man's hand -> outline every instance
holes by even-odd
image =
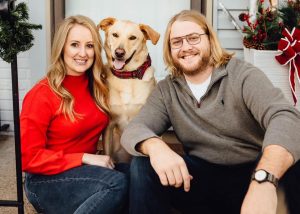
[[[260,184],[255,181],[252,181],[250,185],[247,193],[244,199],[241,210],[241,214],[276,214],[277,204],[277,197],[276,188],[272,183],[268,182],[260,183]]]
[[[150,138],[142,143],[141,147],[141,152],[147,155],[149,155],[151,164],[154,169],[158,175],[160,179],[161,184],[165,186],[173,186],[177,188],[183,185],[186,192],[190,191],[190,182],[192,178],[188,171],[186,164],[181,156],[180,156],[168,147],[165,142],[164,142],[158,138]]]
[[[104,155],[100,155],[84,153],[84,154],[82,158],[82,163],[89,165],[93,165],[100,166],[112,169],[115,167],[113,162],[110,156]]]

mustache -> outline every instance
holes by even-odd
[[[192,50],[180,52],[178,53],[178,57],[182,58],[183,57],[190,55],[193,55],[200,54],[200,51],[195,49],[190,49]]]
[[[199,73],[205,70],[211,63],[211,58],[210,54],[204,54],[199,62],[193,67],[189,69],[186,69],[179,61],[179,59],[174,60],[174,62],[173,62],[175,67],[179,73],[187,75],[194,75]]]

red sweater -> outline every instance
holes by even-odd
[[[73,95],[75,101],[74,108],[75,112],[81,114],[83,118],[79,118],[73,123],[62,114],[58,112],[60,106],[61,100],[50,88],[46,79],[42,80],[31,89],[24,98],[20,120],[21,130],[22,166],[23,171],[38,174],[43,174],[48,175],[60,173],[66,170],[82,165],[82,159],[83,153],[95,153],[98,140],[103,130],[108,125],[108,116],[98,108],[88,90],[88,80],[86,75],[80,76],[66,76],[63,82],[63,86]]]

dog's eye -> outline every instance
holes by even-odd
[[[120,36],[116,33],[111,34],[114,36],[112,37],[118,38]]]
[[[130,35],[129,40],[135,40],[136,38],[136,36],[131,36]]]

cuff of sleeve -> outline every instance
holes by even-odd
[[[269,145],[276,145],[280,146],[284,148],[292,155],[294,159],[294,163],[295,163],[299,160],[300,156],[300,150],[299,141],[300,133],[298,130],[300,129],[300,125],[299,121],[300,117],[293,117],[291,116],[287,117],[284,113],[283,115],[279,115],[274,118],[269,125],[265,134],[265,135],[263,143],[263,149]],[[292,115],[287,113],[286,113],[288,115]]]
[[[65,154],[65,158],[67,163],[65,167],[65,168],[69,169],[72,168],[79,166],[80,166],[84,163],[82,163],[82,158],[84,153],[74,153],[70,154]]]
[[[139,134],[135,133],[134,134],[129,131],[130,130],[125,130],[121,138],[121,143],[123,146],[127,151],[129,153],[132,155],[137,156],[145,156],[145,155],[137,151],[136,150],[135,148],[137,144],[147,139],[155,137],[156,138],[158,138],[158,136],[152,132],[147,129],[141,130],[143,129],[140,129]]]

